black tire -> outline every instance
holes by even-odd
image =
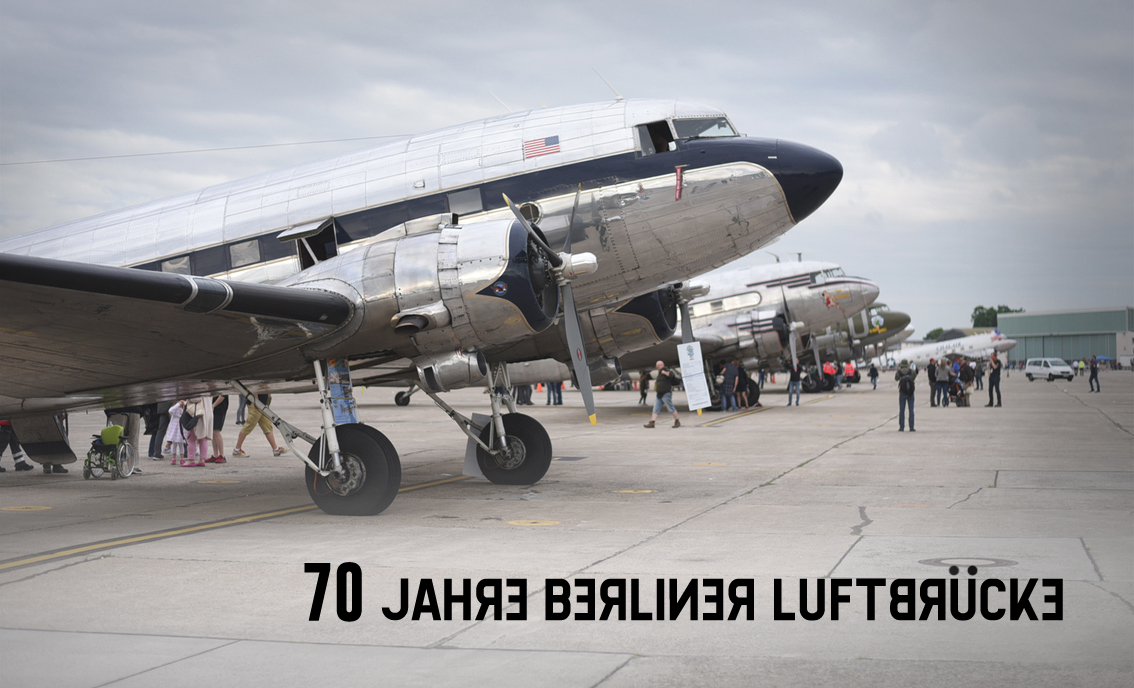
[[[410,396],[406,391],[396,393],[395,398],[395,404],[398,406],[405,406],[409,405],[410,401]]]
[[[1054,376],[1049,374],[1047,380],[1049,382],[1053,382],[1054,378]]]
[[[509,446],[516,453],[508,460],[501,460],[485,451],[481,446],[477,445],[477,457],[479,466],[485,477],[495,484],[508,485],[529,485],[537,482],[545,476],[552,458],[552,445],[547,432],[539,422],[527,415],[515,413],[503,415],[503,423]],[[481,441],[488,445],[491,425],[486,425],[480,435]]]
[[[333,476],[323,477],[308,466],[305,472],[305,481],[311,498],[322,511],[334,515],[361,516],[375,515],[387,509],[397,495],[401,478],[400,461],[394,447],[382,433],[364,424],[337,425],[336,431],[344,465],[348,473],[347,482],[339,483]],[[309,459],[318,464],[321,441],[309,451]]]
[[[804,393],[815,393],[820,391],[821,384],[815,375],[809,375],[801,380],[801,388]]]
[[[1029,382],[1034,380],[1033,375],[1029,373],[1030,374],[1026,374],[1026,377]]]
[[[83,471],[83,476],[84,480],[89,480],[91,477],[91,473],[90,469],[84,466]]]

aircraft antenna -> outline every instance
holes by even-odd
[[[798,262],[802,262],[802,254],[801,252],[797,252],[797,256]]]
[[[597,68],[592,66],[592,69],[599,77],[612,91],[616,96],[616,101],[620,101],[624,99],[615,88],[611,85],[609,81],[598,72]]]
[[[490,95],[492,95],[510,114],[514,111],[508,106],[497,96],[493,92],[489,91]]]
[[[767,253],[772,256],[776,259],[776,263],[780,263],[781,262],[780,257],[776,254],[769,251],[764,251]]]

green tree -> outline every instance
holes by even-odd
[[[944,333],[944,328],[939,327],[930,331],[926,333],[926,339],[935,341]]]
[[[973,309],[971,318],[973,327],[996,327],[998,324],[998,314],[1024,312],[1024,309],[1013,309],[1003,305],[988,308],[979,305]]]

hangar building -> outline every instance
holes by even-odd
[[[1004,335],[1018,342],[1016,347],[1007,352],[1008,360],[1014,362],[1029,358],[1052,357],[1075,360],[1092,356],[1104,356],[1120,361],[1123,367],[1129,367],[1134,353],[1134,307],[1029,313],[1003,313],[998,316],[998,329]]]

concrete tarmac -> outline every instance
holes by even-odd
[[[244,445],[254,456],[203,469],[140,458],[141,473],[124,480],[83,480],[79,463],[66,476],[12,471],[0,475],[0,686],[494,686],[957,686],[1128,686],[1134,666],[1134,374],[1102,373],[1102,394],[1088,394],[1086,380],[1029,383],[1018,373],[1003,381],[1004,407],[987,409],[979,391],[971,408],[930,408],[924,387],[917,390],[916,433],[898,432],[896,383],[863,384],[832,394],[804,395],[802,406],[786,408],[782,381],[765,389],[762,409],[732,414],[683,412],[681,429],[664,416],[653,430],[635,392],[597,392],[599,426],[588,425],[578,392],[564,391],[565,406],[547,406],[540,392],[524,411],[546,425],[557,458],[543,481],[510,488],[461,475],[466,438],[422,393],[407,408],[393,405],[393,389],[371,388],[358,395],[361,416],[389,436],[403,460],[403,491],[383,515],[366,518],[331,517],[311,507],[298,459],[272,457],[258,429]],[[972,607],[965,589],[1003,580],[1005,593],[989,587],[987,610],[1010,609],[1012,579],[1037,617],[957,619]],[[445,580],[459,596],[465,578],[486,596],[512,597],[466,622],[459,600],[446,621]],[[319,427],[314,396],[280,396],[273,408],[311,433]],[[893,619],[890,586],[898,579],[916,580],[915,620]],[[572,615],[593,609],[596,619],[547,620],[545,604],[569,586]],[[306,563],[329,563],[329,579],[319,621],[309,620],[319,574],[304,572]],[[102,414],[73,414],[72,441],[81,447],[102,424]],[[482,390],[462,390],[446,396],[464,414],[487,412]],[[399,609],[402,578],[420,618],[388,619],[382,608]],[[956,580],[962,593],[956,608],[929,605]],[[836,621],[830,588],[849,578]],[[819,583],[825,584],[824,614],[810,620]],[[693,580],[698,586],[675,618],[671,609]],[[225,438],[229,453],[236,437],[233,402]],[[776,620],[775,580],[783,589],[778,608],[794,620]],[[637,587],[637,612],[650,620],[630,620],[632,588]],[[868,620],[867,590],[876,590],[875,619]],[[659,621],[656,590],[661,579],[665,612]],[[593,605],[586,602],[588,579],[594,581]]]

